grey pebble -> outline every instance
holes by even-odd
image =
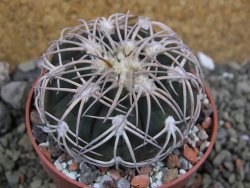
[[[9,109],[1,102],[0,103],[0,135],[5,133],[11,129],[11,127],[12,119],[11,118]]]
[[[94,182],[95,180],[99,175],[99,171],[93,166],[90,167],[90,166],[85,163],[80,163],[80,176],[79,181],[83,183],[90,184]]]
[[[32,181],[30,185],[30,188],[36,188],[41,187],[42,183],[43,182],[39,179],[35,179],[37,180]]]
[[[198,134],[198,136],[201,140],[205,140],[208,139],[208,136],[205,130],[200,130]]]
[[[27,135],[28,134],[23,134],[25,135],[22,135],[21,139],[20,139],[18,144],[25,150],[23,151],[32,151],[33,147]]]
[[[186,170],[190,169],[189,168],[189,161],[183,157],[180,157],[179,161],[180,159],[180,168]]]
[[[230,184],[233,184],[235,182],[236,178],[234,173],[233,173],[229,176],[228,180]]]
[[[16,171],[12,172],[11,171],[7,171],[6,174],[5,173],[9,186],[12,188],[18,188],[19,179],[20,173]]]
[[[29,86],[27,82],[21,81],[13,81],[3,86],[1,90],[1,96],[4,101],[9,104],[12,108],[17,109],[24,109],[26,99],[28,92],[28,90]]]
[[[219,166],[224,160],[230,157],[231,157],[231,153],[227,150],[221,150],[215,157],[213,161],[213,163],[215,166]]]
[[[233,162],[229,161],[225,161],[223,164],[228,171],[232,172],[234,170],[234,166]]]
[[[117,183],[117,188],[130,188],[130,182],[125,178],[121,178],[117,181],[116,185]]]
[[[243,183],[241,182],[235,182],[232,186],[232,188],[245,188]]]
[[[205,187],[209,186],[213,181],[212,182],[211,176],[210,176],[207,174],[203,174],[202,181],[202,185]]]
[[[0,62],[0,87],[6,83],[10,80],[9,73],[9,64],[5,62]]]
[[[100,188],[116,188],[115,182],[114,181],[111,176],[107,175],[105,175],[101,178],[100,183]]]
[[[34,60],[30,60],[30,61],[25,62],[18,65],[18,69],[25,73],[28,72],[33,71],[36,67],[35,61]]]

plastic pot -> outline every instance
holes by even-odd
[[[37,82],[35,82],[30,90],[27,100],[26,105],[26,110],[25,114],[26,122],[26,126],[28,134],[28,136],[38,155],[41,161],[44,168],[54,181],[54,182],[58,188],[89,188],[91,187],[87,185],[74,180],[68,177],[54,167],[52,163],[49,161],[47,159],[41,151],[34,138],[32,132],[31,124],[30,119],[30,114],[33,101],[33,97],[34,89],[36,85]],[[203,156],[191,169],[184,174],[172,181],[160,186],[160,188],[179,188],[183,187],[192,174],[196,172],[199,167],[204,163],[206,159],[209,155],[212,149],[216,139],[218,126],[218,116],[216,107],[213,98],[207,86],[205,89],[209,100],[212,106],[213,111],[211,133],[210,144]]]

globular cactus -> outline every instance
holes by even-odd
[[[164,159],[169,154],[176,148],[181,146],[189,131],[199,117],[202,101],[205,96],[202,76],[199,64],[194,55],[176,34],[167,26],[160,22],[152,21],[147,18],[133,16],[129,14],[114,14],[107,18],[102,17],[88,22],[81,20],[81,24],[75,27],[63,29],[60,38],[52,43],[48,50],[42,57],[43,74],[38,81],[35,94],[35,105],[45,125],[40,128],[52,135],[61,147],[75,158],[99,166],[106,166],[119,165],[136,168]]]

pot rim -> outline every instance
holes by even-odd
[[[84,188],[91,188],[90,186],[83,183],[81,183],[68,177],[64,174],[55,168],[53,164],[47,159],[39,148],[32,133],[30,118],[30,114],[32,98],[34,93],[35,87],[37,83],[39,78],[33,83],[32,88],[31,88],[28,95],[26,102],[25,115],[26,128],[27,130],[28,136],[36,152],[41,160],[42,160],[43,164],[47,166],[49,170],[53,171],[56,174],[70,183],[76,186],[77,186]],[[189,170],[184,174],[177,178],[171,181],[160,186],[159,188],[165,188],[170,187],[174,185],[178,185],[178,184],[186,179],[199,169],[199,167],[204,163],[206,159],[209,155],[210,154],[215,142],[217,134],[218,126],[218,114],[217,109],[210,91],[208,87],[205,84],[205,91],[206,93],[213,110],[212,125],[212,130],[209,147],[207,149],[201,159]]]

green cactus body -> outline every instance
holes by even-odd
[[[192,53],[175,34],[172,30],[162,23],[151,21],[147,18],[137,17],[126,14],[113,14],[108,19],[101,18],[88,22],[81,20],[81,25],[63,30],[60,38],[52,43],[47,52],[43,56],[43,63],[44,73],[39,80],[36,90],[35,103],[45,125],[42,129],[52,135],[61,147],[78,160],[82,160],[100,166],[122,165],[129,167],[139,167],[163,159],[177,147],[181,146],[190,129],[194,124],[200,113],[201,101],[204,97],[203,81],[199,65],[195,57]]]

